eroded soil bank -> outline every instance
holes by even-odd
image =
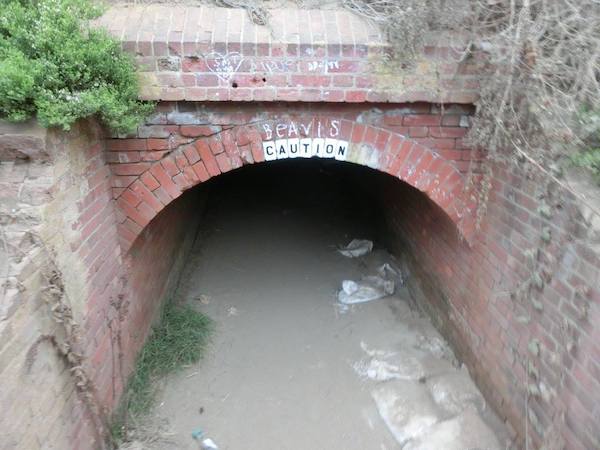
[[[210,208],[181,281],[177,297],[213,318],[216,324],[212,345],[204,360],[165,381],[153,415],[164,431],[155,448],[199,449],[191,433],[201,430],[222,449],[363,449],[504,448],[504,433],[464,370],[460,369],[447,345],[425,317],[412,307],[408,292],[398,285],[394,296],[346,308],[337,304],[336,293],[344,279],[357,280],[372,273],[384,262],[402,265],[378,245],[377,214],[373,200],[356,189],[355,173],[346,173],[342,168],[307,164],[258,169],[233,175],[212,190]],[[339,254],[335,249],[356,237],[375,240],[375,251],[364,258],[349,259]]]

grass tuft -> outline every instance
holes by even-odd
[[[163,310],[159,324],[153,330],[138,357],[135,369],[129,380],[121,409],[116,420],[111,434],[118,440],[123,437],[124,428],[123,424],[128,422],[128,418],[138,418],[147,414],[153,405],[157,388],[156,381],[169,374],[176,372],[184,367],[195,363],[202,358],[208,345],[210,336],[213,329],[213,323],[210,318],[186,305],[182,306],[168,303]]]

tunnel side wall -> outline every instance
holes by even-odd
[[[202,190],[191,193],[169,205],[149,224],[128,254],[122,255],[116,228],[118,212],[114,207],[109,168],[105,158],[103,132],[93,121],[80,121],[67,132],[43,129],[34,123],[14,125],[0,122],[0,280],[2,288],[0,302],[0,406],[1,448],[30,450],[51,448],[88,450],[101,447],[108,417],[118,402],[137,355],[164,301],[172,295],[197,229],[204,203]],[[81,359],[82,374],[90,382],[81,390],[71,369],[80,363],[67,364],[63,344],[68,342]]]
[[[4,449],[89,448],[99,445],[98,421],[90,409],[98,405],[94,386],[101,381],[99,367],[112,357],[108,353],[99,359],[94,357],[98,342],[108,333],[106,312],[110,310],[110,301],[116,297],[115,275],[120,271],[121,263],[109,177],[110,173],[104,159],[102,130],[91,121],[80,121],[68,132],[41,129],[36,123],[14,124],[0,123],[0,261],[2,290],[0,301],[0,428],[2,432],[0,447]],[[71,369],[78,365],[78,354],[82,355],[84,376],[90,376],[91,384],[78,389],[75,383],[83,381]],[[91,394],[90,402],[86,401],[85,393]]]
[[[129,374],[133,368],[135,357],[142,346],[165,301],[174,297],[188,255],[197,236],[207,198],[205,190],[196,190],[176,200],[164,210],[147,226],[130,251],[126,262],[128,269],[128,322],[121,327],[127,334],[122,348],[126,351],[123,374]]]
[[[390,246],[405,259],[409,268],[408,285],[435,324],[452,343],[460,358],[467,366],[492,406],[509,424],[521,445],[525,448],[525,421],[528,421],[530,448],[538,448],[543,444],[576,449],[599,448],[598,432],[600,395],[599,347],[600,293],[598,286],[600,267],[597,249],[597,238],[587,226],[591,212],[569,193],[555,185],[551,186],[541,202],[538,198],[544,177],[527,176],[518,169],[497,166],[487,212],[475,242],[471,247],[459,238],[454,226],[437,206],[412,187],[387,179],[381,186],[381,204],[385,214]],[[540,214],[541,203],[551,205],[549,214]]]

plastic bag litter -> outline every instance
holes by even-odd
[[[342,255],[350,258],[354,258],[359,257],[371,252],[373,249],[373,242],[369,240],[354,239],[345,247],[337,249]]]
[[[342,283],[342,288],[338,294],[338,299],[341,303],[350,304],[361,303],[371,301],[385,297],[394,293],[394,281],[390,280],[386,280],[379,276],[368,276],[357,282],[350,280],[344,280]]]
[[[403,286],[404,282],[401,271],[397,268],[388,263],[385,263],[379,267],[377,271],[380,276],[385,279],[390,279]]]
[[[395,283],[399,281],[400,285],[403,282],[400,271],[389,264],[385,263],[377,269],[378,275],[374,275],[363,277],[360,281],[346,280],[342,281],[342,288],[338,293],[338,299],[340,303],[347,304],[354,304],[367,302],[383,298],[393,294],[395,290]]]
[[[218,446],[216,444],[212,439],[208,438],[206,439],[204,439],[201,443],[201,448],[204,450],[218,450]]]

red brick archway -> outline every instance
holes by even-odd
[[[467,190],[466,180],[453,163],[431,149],[413,139],[384,129],[344,119],[308,116],[282,119],[232,127],[213,134],[209,126],[182,126],[181,135],[160,154],[161,158],[155,161],[144,160],[128,164],[119,164],[112,177],[124,178],[126,187],[115,188],[114,193],[120,214],[119,221],[119,234],[123,251],[127,251],[145,227],[164,208],[185,191],[211,178],[248,164],[266,162],[263,143],[289,139],[334,139],[338,142],[347,143],[346,161],[370,167],[396,177],[421,191],[443,210],[456,226],[461,236],[470,242],[474,231],[473,201]]]

